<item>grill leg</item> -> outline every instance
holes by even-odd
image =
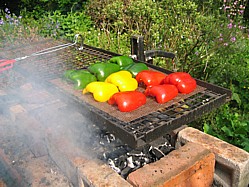
[[[131,37],[131,55],[136,57],[137,60],[145,62],[144,47],[144,42],[143,38],[144,40],[143,36],[142,36],[135,35]]]

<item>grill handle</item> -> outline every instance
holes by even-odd
[[[173,69],[173,71],[176,71],[177,69],[176,64],[174,60],[175,58],[175,54],[170,52],[168,52],[161,50],[150,50],[144,51],[144,43],[143,36],[135,35],[131,37],[131,57],[137,60],[145,62],[152,64],[153,64],[153,58],[160,57],[168,58],[172,59]]]

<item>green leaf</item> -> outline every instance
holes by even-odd
[[[233,93],[232,98],[232,100],[235,100],[240,106],[241,104],[241,100],[239,96],[239,94],[235,93]]]
[[[245,139],[248,141],[245,141],[242,143],[243,149],[247,151],[248,153],[249,151],[249,139]]]
[[[206,123],[204,123],[203,129],[205,133],[209,134],[211,130],[210,126]]]
[[[231,136],[232,137],[233,136],[233,132],[226,126],[223,126],[221,129],[222,131],[226,133],[227,136]]]

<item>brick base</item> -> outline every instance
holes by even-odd
[[[239,148],[221,140],[210,135],[204,133],[194,128],[189,127],[184,129],[179,132],[176,146],[179,147],[186,143],[191,142],[199,144],[199,145],[208,149],[214,153],[216,161],[215,166],[215,174],[214,179],[216,183],[226,187],[226,186],[231,187],[249,187],[249,153]]]
[[[156,162],[146,165],[144,167],[137,170],[129,175],[127,179],[132,185],[138,187],[165,186],[179,186],[183,187],[187,186],[196,187],[210,187],[213,181],[214,169],[215,158],[213,153],[206,149],[202,146],[192,143],[188,143],[182,147],[172,152],[160,160]]]

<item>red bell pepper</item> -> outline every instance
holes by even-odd
[[[146,86],[151,86],[158,85],[162,84],[164,80],[167,75],[161,72],[150,70],[144,70],[140,72],[136,75],[136,79],[140,85],[141,83],[145,85]]]
[[[119,92],[112,95],[111,97],[108,101],[109,104],[112,105],[117,104],[118,107],[121,112],[129,112],[134,110],[138,108],[146,103],[146,97],[142,92],[136,91],[125,91],[123,92]]]
[[[175,72],[170,74],[164,79],[164,83],[167,84],[171,84],[175,85],[180,93],[182,93],[186,94],[190,93],[196,89],[197,84],[195,79],[191,77],[191,75],[185,72]]]
[[[175,85],[169,84],[164,84],[160,85],[150,86],[146,88],[145,93],[146,96],[150,96],[155,97],[157,102],[161,104],[165,103],[171,100],[177,96],[178,94],[178,90]]]

